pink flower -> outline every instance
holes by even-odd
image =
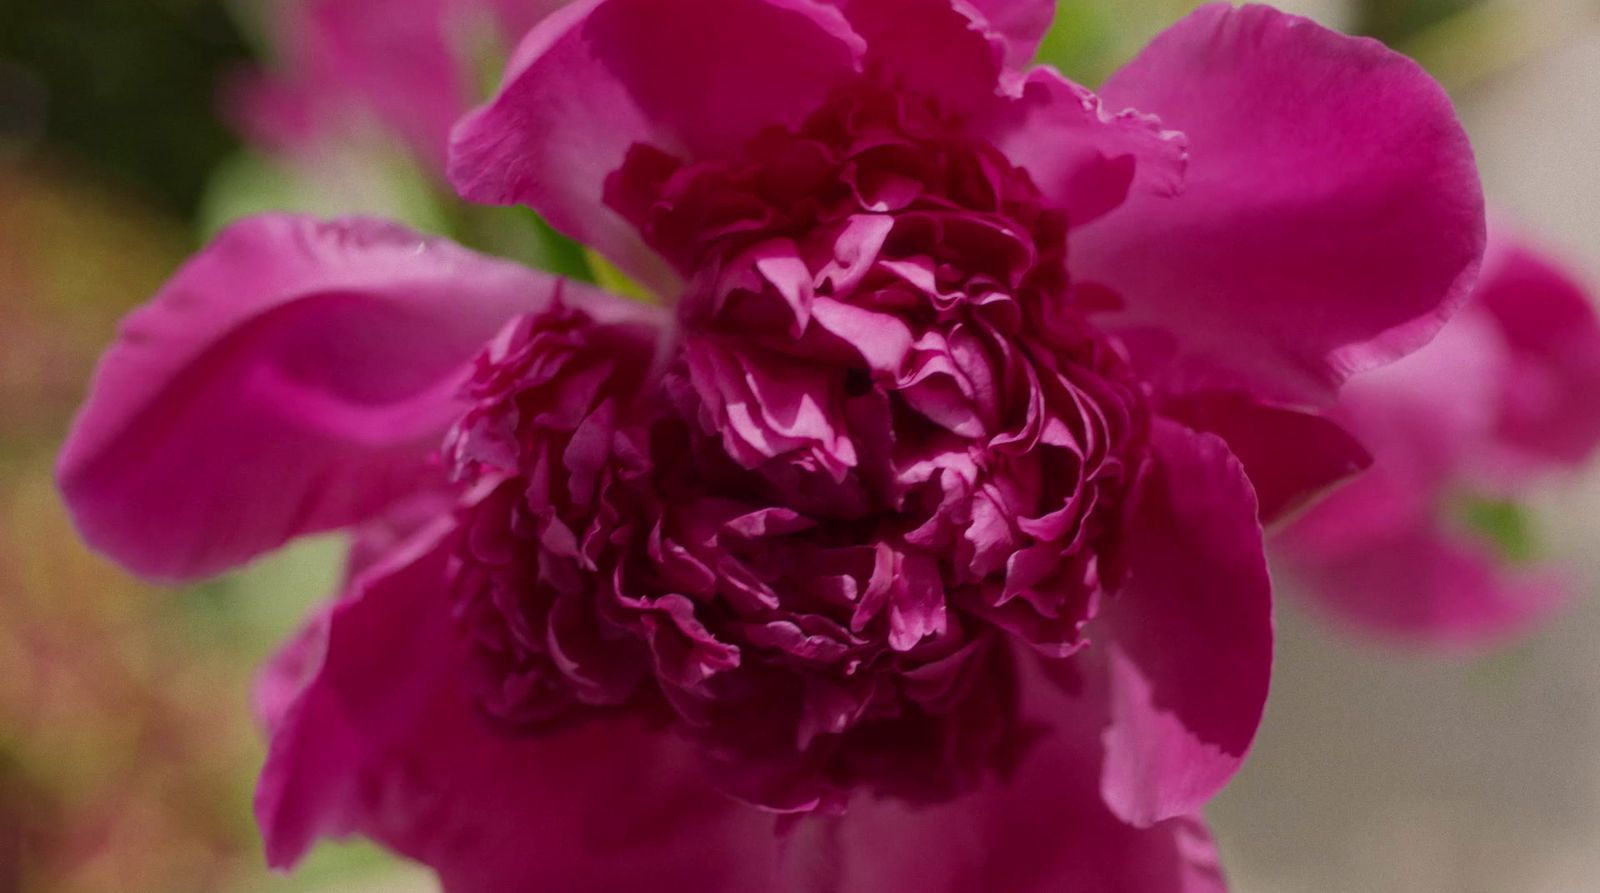
[[[451,173],[468,198],[525,203],[671,299],[666,307],[632,303],[366,220],[255,219],[230,228],[127,324],[62,457],[61,482],[86,539],[140,573],[171,580],[218,572],[309,531],[353,529],[350,584],[264,674],[259,701],[273,738],[257,804],[273,864],[292,865],[319,836],[362,833],[437,868],[449,890],[1221,890],[1213,848],[1196,813],[1245,758],[1265,701],[1273,633],[1260,523],[1357,469],[1366,457],[1348,436],[1303,408],[1330,401],[1345,378],[1424,344],[1469,288],[1483,246],[1481,197],[1468,146],[1441,89],[1401,56],[1262,7],[1207,6],[1160,37],[1096,96],[1047,69],[1024,69],[1052,9],[1047,0],[587,0],[553,14],[523,40],[497,97],[457,126]]]
[[[481,95],[479,60],[486,53],[505,50],[534,23],[569,0],[282,0],[272,5],[270,27],[278,58],[273,69],[245,72],[226,86],[224,111],[252,141],[275,151],[297,151],[327,140],[358,136],[364,127],[394,138],[439,171],[444,169],[450,127]]]
[[[1423,352],[1351,382],[1334,414],[1372,450],[1374,467],[1285,530],[1280,546],[1287,566],[1319,605],[1340,618],[1378,634],[1449,646],[1483,645],[1524,632],[1561,604],[1566,590],[1557,570],[1528,562],[1530,545],[1516,497],[1538,479],[1588,462],[1600,444],[1600,324],[1587,294],[1559,266],[1504,235],[1493,240],[1481,280],[1467,308]]]

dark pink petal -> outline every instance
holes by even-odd
[[[951,802],[925,806],[859,798],[841,818],[811,817],[797,828],[785,852],[789,889],[799,893],[878,893],[915,890],[921,893],[971,893],[983,890],[1029,893],[1092,891],[1096,893],[1223,893],[1226,887],[1210,835],[1198,815],[1169,819],[1146,829],[1127,825],[1110,812],[1096,789],[1098,746],[1089,727],[1064,722],[1033,745],[1014,775]],[[1034,679],[1026,695],[1030,712],[1048,721],[1077,715],[1077,706],[1057,687]]]
[[[906,86],[925,96],[935,98],[945,111],[969,112],[992,105],[1000,88],[1007,46],[1002,35],[990,32],[982,16],[969,3],[934,0],[828,0],[843,10],[853,30],[865,41],[867,68],[884,83]]]
[[[497,97],[462,121],[454,135],[449,175],[462,195],[477,202],[529,204],[565,233],[599,250],[635,276],[667,291],[675,280],[664,264],[643,246],[632,224],[602,204],[605,179],[620,168],[629,149],[639,143],[691,158],[726,155],[765,126],[798,124],[833,88],[855,72],[861,43],[834,7],[805,0],[688,0],[674,4],[651,0],[585,0],[553,14],[533,29],[517,49]]]
[[[1099,646],[1109,649],[1111,723],[1104,736],[1106,754],[1102,790],[1112,810],[1129,821],[1145,824],[1194,812],[1222,787],[1242,763],[1260,721],[1267,693],[1272,653],[1271,593],[1254,496],[1243,468],[1219,438],[1158,419],[1151,434],[1155,456],[1127,536],[1127,581],[1103,609]]]
[[[389,506],[381,513],[365,520],[348,531],[349,544],[344,571],[347,582],[386,557],[391,551],[442,516],[456,510],[459,499],[459,484],[447,477],[440,477],[437,486],[415,491]]]
[[[1600,325],[1588,293],[1557,265],[1526,247],[1505,240],[1495,240],[1473,301],[1494,323],[1508,352],[1507,371],[1501,382],[1501,408],[1494,436],[1506,446],[1535,460],[1575,466],[1587,460],[1600,445]]]
[[[1296,554],[1292,577],[1319,608],[1350,625],[1385,637],[1448,648],[1479,648],[1508,641],[1528,632],[1565,604],[1570,593],[1559,571],[1544,566],[1511,567],[1496,555],[1492,545],[1424,523],[1365,543],[1361,548],[1330,555]]]
[[[1006,42],[1006,63],[1015,68],[1024,67],[1034,56],[1050,25],[1056,10],[1056,0],[966,0],[984,16],[990,28],[1002,36]]]
[[[1258,403],[1246,395],[1228,392],[1199,392],[1169,401],[1162,412],[1195,430],[1219,435],[1243,466],[1255,492],[1261,521],[1266,524],[1302,507],[1370,466],[1372,459],[1362,444],[1334,422],[1313,414]]]
[[[103,359],[59,461],[59,481],[84,539],[137,572],[160,579],[194,578],[226,569],[299,535],[357,523],[439,476],[426,462],[457,409],[452,402],[467,362],[508,318],[546,305],[563,288],[571,299],[599,303],[601,294],[381,222],[357,219],[325,224],[297,216],[266,216],[236,224],[182,268],[152,301],[126,319],[119,340]]]
[[[772,889],[776,842],[770,818],[713,793],[686,746],[631,719],[604,717],[564,731],[520,736],[494,734],[463,694],[459,648],[447,595],[448,530],[426,531],[363,575],[292,649],[300,653],[269,668],[295,667],[290,679],[262,685],[266,689],[299,688],[278,718],[255,804],[273,866],[292,866],[319,837],[361,833],[436,869],[448,893],[502,893],[509,890],[613,891],[638,888],[647,879],[650,890],[708,893]]]
[[[1125,325],[1163,330],[1178,338],[1185,360],[1281,403],[1328,402],[1348,375],[1390,361],[1426,343],[1470,289],[1485,240],[1482,196],[1470,148],[1444,91],[1413,62],[1370,40],[1350,38],[1265,6],[1207,5],[1160,36],[1106,85],[1101,94],[1110,107],[1135,107],[1188,136],[1191,157],[1186,189],[1176,200],[1136,194],[1119,211],[1074,235],[1072,264],[1078,277],[1109,286],[1126,299]]]
[[[1120,206],[1132,190],[1164,199],[1178,195],[1182,189],[1187,162],[1186,138],[1180,133],[1164,128],[1160,120],[1133,110],[1109,111],[1093,93],[1049,68],[1037,68],[1028,73],[1021,97],[1003,107],[987,125],[996,144],[1012,162],[1024,168],[1043,194],[1066,211],[1071,225],[1081,226]]]

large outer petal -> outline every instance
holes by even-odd
[[[532,30],[515,53],[498,95],[459,123],[453,139],[450,177],[463,196],[476,202],[529,204],[564,233],[597,249],[636,276],[662,290],[673,288],[674,276],[641,242],[631,224],[602,204],[604,182],[622,163],[629,148],[640,143],[694,158],[726,154],[767,125],[797,125],[833,88],[855,74],[861,45],[837,9],[818,0],[584,0],[552,15]]]
[[[648,312],[589,290],[384,223],[359,218],[324,224],[304,217],[273,215],[237,223],[185,265],[151,302],[131,315],[98,370],[60,459],[59,480],[77,526],[89,543],[141,574],[160,579],[193,578],[226,569],[303,533],[332,529],[363,520],[438,476],[426,463],[451,418],[464,365],[508,318],[546,305],[557,293],[623,314]]]
[[[1082,226],[1119,207],[1132,190],[1169,199],[1181,193],[1187,162],[1186,137],[1164,127],[1160,120],[1133,110],[1108,112],[1100,98],[1052,69],[1041,66],[1028,72],[1016,99],[996,106],[991,118],[982,121],[981,128],[1013,163],[1025,168],[1044,196],[1066,211],[1073,226]]]
[[[1189,138],[1191,160],[1185,193],[1175,200],[1136,195],[1117,212],[1075,234],[1071,256],[1075,275],[1111,286],[1128,301],[1124,325],[1161,329],[1177,339],[1187,362],[1267,396],[1288,403],[1327,403],[1348,375],[1392,360],[1426,343],[1471,286],[1484,243],[1482,196],[1470,148],[1446,95],[1416,64],[1370,40],[1350,38],[1268,7],[1206,5],[1161,35],[1101,90],[1106,103],[1153,113]]]
[[[1026,709],[1052,728],[1033,745],[1013,776],[949,803],[917,806],[859,798],[841,818],[812,817],[798,827],[784,854],[792,893],[883,893],[887,891],[954,893],[994,890],[1009,893],[1061,893],[1074,890],[1098,893],[1223,893],[1226,886],[1209,833],[1199,816],[1176,817],[1146,829],[1128,825],[1109,812],[1096,787],[1099,750],[1092,724],[1076,722],[1085,712],[1073,697],[1035,673],[1026,673]]]
[[[544,890],[583,893],[644,889],[666,893],[735,893],[773,889],[777,842],[771,818],[713,792],[688,747],[629,718],[604,717],[564,731],[528,736],[496,735],[463,696],[459,651],[445,581],[451,535],[447,521],[410,541],[360,577],[269,672],[283,676],[262,689],[295,692],[279,710],[256,802],[272,865],[289,867],[321,836],[363,834],[436,869],[448,893],[501,893]]]
[[[1110,724],[1104,735],[1106,758],[1101,788],[1114,813],[1142,825],[1194,812],[1225,784],[1243,761],[1262,717],[1270,676],[1272,647],[1271,592],[1254,495],[1243,469],[1221,440],[1161,419],[1153,429],[1155,460],[1146,478],[1126,544],[1128,579],[1102,612],[1097,643],[1109,652]]]

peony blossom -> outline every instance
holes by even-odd
[[[1600,324],[1589,297],[1560,266],[1503,233],[1492,240],[1481,279],[1468,305],[1427,348],[1401,362],[1351,381],[1333,415],[1373,451],[1373,468],[1285,530],[1279,543],[1283,562],[1320,606],[1339,618],[1381,635],[1449,646],[1487,645],[1525,631],[1561,604],[1566,591],[1558,570],[1529,563],[1533,544],[1516,500],[1521,491],[1556,472],[1573,470],[1594,456],[1600,442]]]
[[[85,539],[141,574],[175,581],[221,572],[307,532],[352,531],[349,583],[264,672],[257,700],[272,739],[256,805],[273,865],[292,866],[319,837],[361,833],[437,869],[447,890],[1220,891],[1223,881],[1198,811],[1245,759],[1267,695],[1273,632],[1261,524],[1358,469],[1366,454],[1315,412],[1351,376],[1423,345],[1470,289],[1483,247],[1483,204],[1468,144],[1441,89],[1402,56],[1264,7],[1206,6],[1159,37],[1096,95],[1047,68],[1026,67],[1052,13],[1048,0],[585,0],[551,15],[521,41],[497,95],[455,128],[450,175],[468,199],[525,204],[653,289],[663,303],[638,304],[373,221],[267,216],[232,226],[132,317],[104,362],[61,460],[60,481]]]
[[[284,0],[271,4],[270,33],[279,57],[272,69],[245,72],[227,86],[224,110],[255,143],[279,151],[304,151],[326,140],[352,137],[367,129],[394,139],[437,170],[443,171],[451,126],[477,100],[488,73],[479,69],[479,58],[509,49],[516,37],[567,0]]]

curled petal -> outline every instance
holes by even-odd
[[[1101,646],[1109,649],[1110,725],[1104,734],[1106,756],[1101,790],[1114,813],[1141,825],[1194,812],[1228,781],[1246,756],[1265,706],[1272,656],[1271,592],[1254,496],[1244,469],[1220,439],[1161,419],[1153,430],[1154,463],[1145,481],[1126,544],[1127,581],[1102,612]]]
[[[1075,235],[1071,260],[1077,276],[1111,287],[1126,300],[1123,326],[1164,330],[1178,337],[1183,360],[1285,404],[1328,403],[1348,375],[1394,360],[1427,342],[1469,292],[1484,247],[1484,215],[1481,190],[1468,141],[1442,88],[1413,62],[1373,41],[1347,37],[1267,7],[1210,3],[1159,36],[1101,90],[1107,105],[1150,112],[1188,137],[1191,156],[1185,191],[1174,199],[1135,194],[1121,209]]]
[[[138,572],[159,579],[195,578],[229,568],[301,534],[356,524],[440,477],[427,461],[456,410],[452,402],[468,361],[509,317],[546,305],[559,291],[600,302],[598,293],[387,224],[359,218],[324,224],[304,217],[272,215],[239,222],[183,267],[152,301],[125,320],[119,339],[103,360],[61,456],[58,475],[68,505],[86,541]]]
[[[1108,111],[1100,98],[1051,69],[1038,67],[1028,74],[1020,97],[1000,110],[989,125],[997,145],[1012,162],[1026,169],[1043,194],[1066,211],[1070,222],[1077,227],[1090,222],[1120,206],[1132,191],[1159,198],[1171,198],[1181,193],[1188,159],[1186,139],[1182,133],[1164,128],[1158,119],[1134,110]]]
[[[1056,11],[1056,0],[965,0],[981,13],[990,28],[1005,40],[1005,60],[1012,68],[1021,68],[1032,59],[1049,28]]]
[[[834,7],[808,0],[691,0],[672,4],[651,0],[585,0],[549,16],[528,34],[512,59],[498,95],[459,124],[453,138],[450,177],[463,196],[479,202],[529,204],[561,231],[599,250],[636,277],[669,293],[675,290],[675,276],[640,241],[632,225],[602,203],[605,183],[636,143],[692,158],[724,155],[768,125],[797,125],[834,87],[856,71],[860,42]]]

